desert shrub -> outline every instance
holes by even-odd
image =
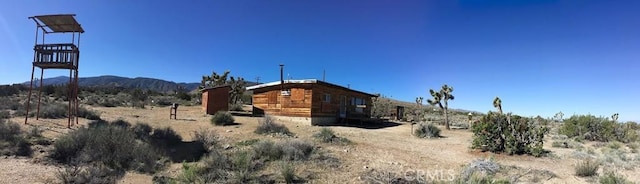
[[[54,119],[67,117],[68,107],[69,106],[61,103],[49,103],[51,104],[46,104],[41,108],[39,117],[43,118],[47,118]]]
[[[86,107],[80,106],[78,109],[77,114],[78,112],[78,117],[80,117],[91,120],[99,120],[101,119],[100,114],[96,111],[87,109]]]
[[[30,147],[30,144],[25,137],[20,127],[17,123],[11,122],[5,119],[0,119],[0,155],[10,155],[25,156],[29,156],[33,153]]]
[[[490,112],[477,123],[473,124],[473,131],[474,133],[472,147],[478,149],[482,149],[483,151],[500,152],[505,152],[509,154],[529,154],[535,156],[540,156],[544,153],[543,144],[544,135],[549,131],[549,128],[534,122],[531,119],[514,115],[508,115]]]
[[[621,142],[626,143],[635,142],[639,140],[640,140],[638,133],[639,128],[637,123],[633,122],[626,122],[628,123],[616,124],[614,131],[615,139]]]
[[[202,164],[200,165],[183,163],[182,173],[175,179],[180,183],[257,183],[251,181],[255,179],[254,174],[258,167],[254,161],[250,152],[244,151],[239,151],[231,153],[230,156],[222,153],[217,150],[212,150],[206,157],[201,160]]]
[[[253,145],[261,140],[257,139],[250,139],[248,140],[241,141],[236,143],[236,145],[241,146],[248,146]]]
[[[478,178],[478,176],[492,176],[496,174],[500,169],[500,165],[498,163],[491,159],[477,159],[466,165],[461,174],[459,180],[463,183],[483,183],[481,182],[470,182],[473,180],[479,180],[477,179],[483,180],[480,178],[484,178],[485,177]]]
[[[574,115],[569,118],[564,120],[564,122],[560,128],[558,133],[566,135],[569,137],[580,137],[586,140],[593,141],[607,141],[615,139],[614,130],[616,126],[615,122],[602,117],[596,117],[592,115]]]
[[[315,147],[311,144],[300,140],[294,140],[284,141],[276,143],[267,140],[257,142],[253,145],[253,149],[256,157],[262,158],[266,160],[272,161],[277,160],[304,160],[308,158],[313,151]]]
[[[313,137],[319,140],[319,141],[329,143],[327,142],[332,142],[333,140],[336,136],[332,129],[324,127],[324,128],[321,129],[320,132],[316,133]]]
[[[0,110],[17,110],[25,107],[26,103],[24,104],[20,103],[16,98],[6,97],[0,97]]]
[[[211,123],[215,125],[221,126],[233,124],[235,120],[234,119],[232,115],[228,112],[222,111],[218,111],[213,115],[211,119]]]
[[[269,117],[270,116],[265,116],[258,126],[254,132],[258,134],[269,134],[276,133],[274,134],[292,135],[292,134],[286,126],[279,124],[274,122],[273,118]]]
[[[596,161],[590,159],[586,159],[578,162],[575,167],[575,175],[581,177],[587,177],[597,175],[597,171],[600,165],[600,163]]]
[[[282,151],[283,155],[282,154],[282,159],[287,160],[304,160],[308,158],[314,150],[314,146],[311,144],[304,141],[299,140],[295,139],[297,140],[291,140],[280,142],[279,146]]]
[[[633,182],[628,181],[624,176],[615,174],[614,172],[608,171],[610,172],[606,172],[603,176],[599,177],[598,181],[599,181],[600,184],[632,184]]]
[[[294,183],[296,182],[295,167],[295,166],[290,163],[285,162],[285,163],[282,164],[280,169],[280,173],[284,180],[286,184]]]
[[[116,183],[117,179],[121,177],[125,174],[101,165],[99,166],[90,166],[86,167],[76,166],[68,166],[60,170],[56,174],[56,178],[62,183]]]
[[[61,137],[54,143],[54,148],[50,156],[53,159],[61,163],[70,164],[78,162],[83,163],[101,164],[109,168],[117,171],[136,170],[141,172],[150,173],[154,172],[161,165],[157,162],[162,156],[146,142],[137,140],[133,131],[117,126],[109,125],[107,126],[98,126],[87,128],[80,128]]]
[[[9,111],[5,110],[0,110],[0,119],[7,119],[11,118],[11,115]]]
[[[149,125],[145,123],[137,123],[131,128],[137,139],[146,140],[150,137],[151,133],[153,130],[153,128]]]
[[[419,123],[415,131],[415,136],[421,138],[436,138],[440,137],[440,131],[441,131],[438,127],[431,123]]]
[[[257,157],[263,158],[267,160],[276,160],[282,157],[282,150],[276,146],[276,145],[273,141],[267,140],[263,140],[256,142],[252,147],[254,152]]]
[[[243,107],[242,104],[232,104],[229,106],[229,110],[232,111],[243,111]]]
[[[352,142],[346,138],[336,136],[333,130],[329,128],[323,127],[319,132],[313,135],[314,138],[322,142],[329,143],[340,143],[347,144]]]
[[[194,133],[194,137],[195,141],[202,143],[203,147],[210,151],[214,149],[218,146],[219,142],[219,137],[216,132],[209,130],[202,130],[198,131],[195,131]]]

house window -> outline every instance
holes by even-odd
[[[323,101],[326,102],[331,102],[331,96],[332,95],[328,94],[325,93],[323,97]]]
[[[352,100],[351,104],[355,106],[355,112],[360,113],[364,113],[364,108],[366,108],[366,104],[365,100],[361,98],[353,97]]]
[[[364,99],[360,98],[352,97],[351,100],[351,105],[356,105],[354,106],[362,105],[366,105]]]

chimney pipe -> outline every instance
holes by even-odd
[[[281,91],[284,90],[284,86],[282,85],[284,85],[283,72],[283,68],[284,64],[280,64],[280,72],[281,86],[280,84],[281,88]]]

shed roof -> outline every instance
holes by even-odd
[[[223,85],[215,86],[211,87],[207,87],[199,90],[201,91],[212,90],[210,89],[224,88],[226,87],[231,88],[231,86],[227,84]]]
[[[283,80],[284,84],[323,84],[331,86],[336,88],[340,88],[349,91],[351,91],[364,94],[369,96],[376,97],[379,95],[376,95],[348,88],[338,85],[322,81],[315,79],[304,79],[302,80]],[[275,82],[271,82],[252,86],[246,87],[246,90],[253,90],[267,87],[276,86],[281,84],[281,81],[273,81]]]
[[[67,32],[75,32],[84,33],[84,31],[80,24],[74,19],[75,14],[57,14],[53,15],[41,15],[30,17],[29,18],[35,20],[38,26],[42,27],[44,31],[48,33]],[[45,29],[46,26],[49,30]]]

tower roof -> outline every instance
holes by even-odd
[[[80,24],[74,19],[75,14],[56,14],[54,15],[41,15],[30,17],[29,18],[34,20],[38,26],[42,28],[46,33],[54,33],[75,32],[84,33],[84,31]]]

